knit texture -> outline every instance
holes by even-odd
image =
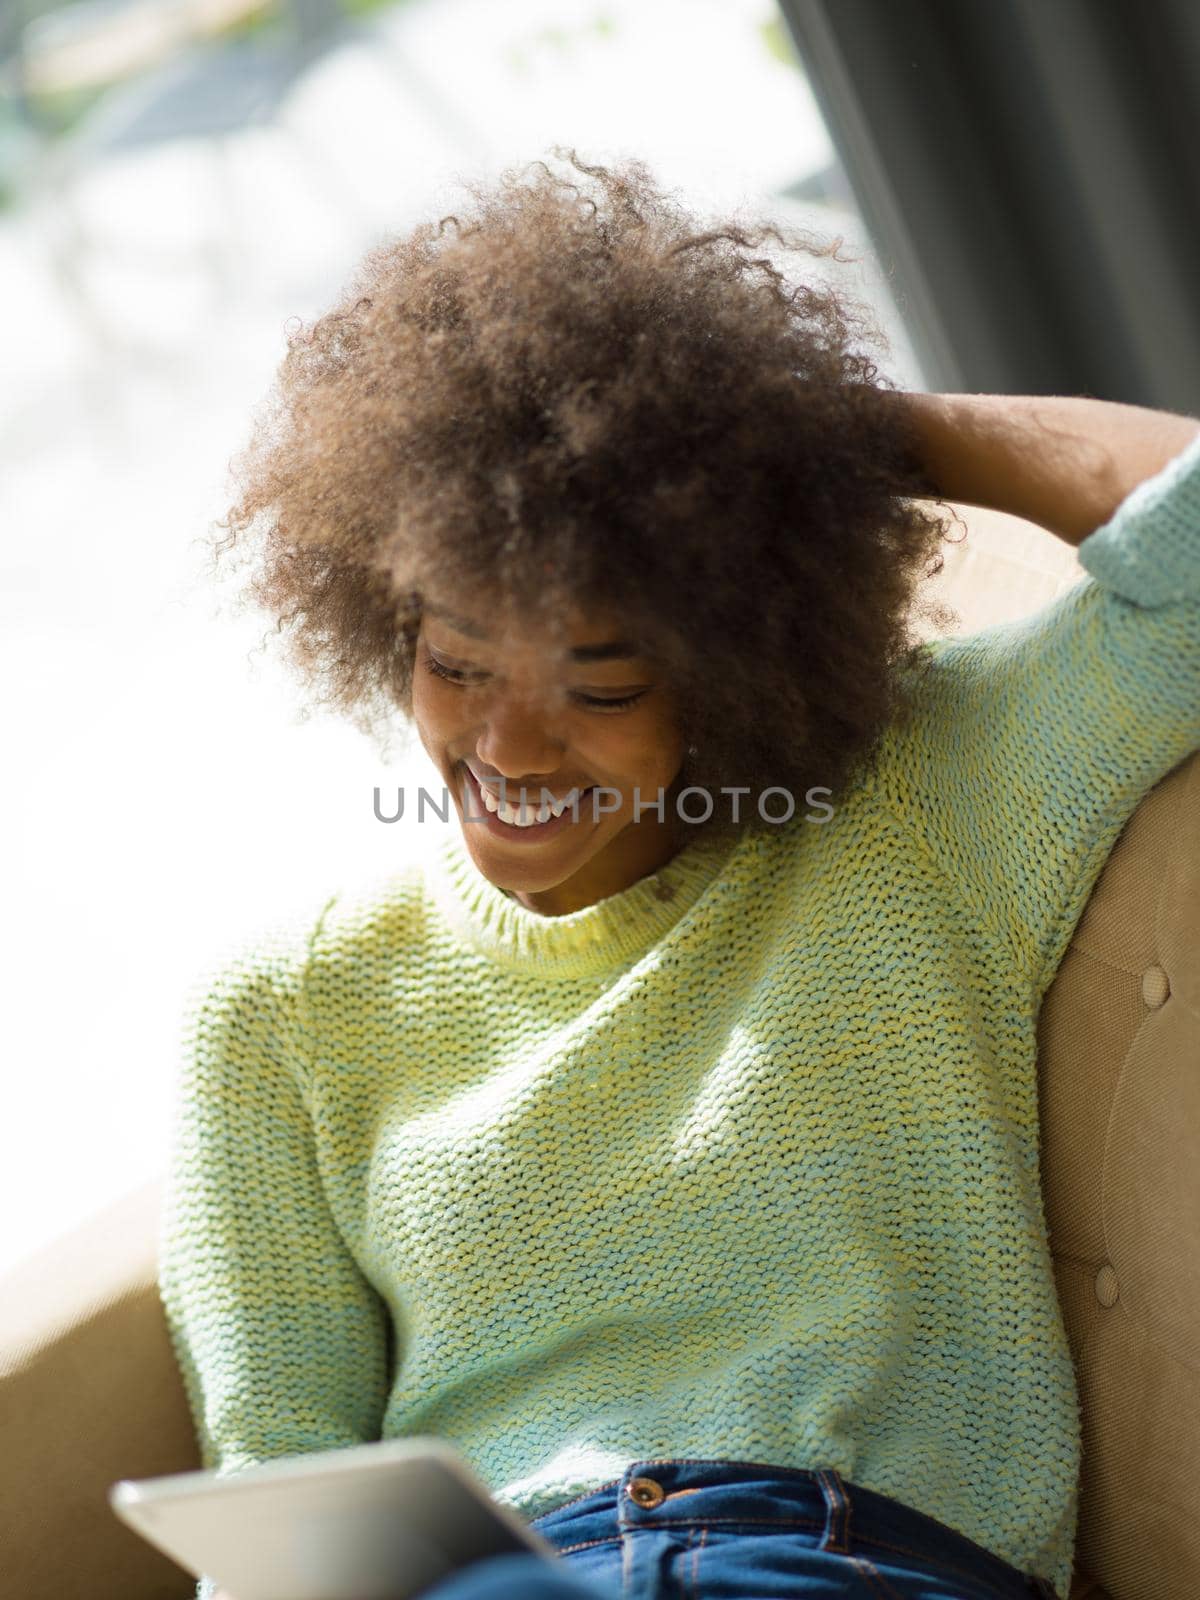
[[[269,1458],[403,1435],[438,1435],[458,1447],[500,1500],[530,1518],[613,1480],[642,1457],[724,1458],[837,1472],[927,1513],[1068,1595],[1076,1521],[1080,1431],[1074,1375],[1055,1290],[1039,1181],[1036,1023],[1040,1002],[1117,835],[1145,792],[1200,744],[1200,439],[1126,501],[1078,550],[1088,577],[1033,616],[932,643],[914,722],[888,734],[873,772],[835,810],[802,808],[770,834],[715,846],[695,837],[660,873],[572,915],[545,919],[505,895],[474,868],[457,823],[433,830],[421,862],[313,902],[311,916],[273,923],[212,962],[191,993],[160,1242],[160,1291],[206,1466],[230,1473]]]

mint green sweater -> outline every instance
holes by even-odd
[[[160,1244],[160,1290],[206,1466],[230,1473],[268,1458],[402,1435],[437,1434],[457,1446],[499,1499],[530,1518],[616,1478],[638,1457],[732,1458],[837,1472],[932,1516],[1068,1593],[1081,1438],[1073,1371],[1056,1295],[1039,1184],[1035,1027],[1040,1004],[1115,838],[1145,792],[1200,744],[1200,440],[1136,490],[1078,550],[1087,578],[1032,616],[935,643],[913,725],[888,736],[874,772],[835,812],[802,810],[771,834],[720,847],[694,838],[660,873],[572,915],[545,919],[506,896],[475,869],[456,824],[434,827],[422,862],[314,903],[311,917],[276,920],[211,963],[191,994]]]

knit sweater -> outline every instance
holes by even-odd
[[[272,920],[210,962],[190,993],[160,1245],[160,1291],[206,1467],[230,1473],[270,1458],[398,1436],[437,1435],[457,1446],[499,1500],[530,1519],[617,1478],[636,1458],[728,1458],[837,1472],[932,1516],[1067,1595],[1076,1525],[1081,1417],[1054,1281],[1040,1187],[1035,1028],[1040,1005],[1111,846],[1144,793],[1200,744],[1200,439],[1132,493],[1078,549],[1086,578],[1031,616],[930,643],[913,721],[887,733],[873,769],[836,808],[801,809],[769,833],[715,845],[696,834],[661,871],[573,914],[544,918],[507,896],[473,866],[456,819],[435,827],[421,861],[312,900],[310,915]]]

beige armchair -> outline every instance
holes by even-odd
[[[1058,1289],[1081,1395],[1084,1445],[1075,1577],[1069,1600],[1194,1600],[1200,1592],[1200,758],[1197,751],[1146,794],[1113,848],[1042,1007],[1038,1030],[1043,1182]],[[195,1582],[118,1522],[105,1491],[114,1480],[190,1470],[200,1465],[189,1412],[155,1288],[155,1253],[161,1186],[157,1180],[139,1189],[20,1267],[0,1288],[0,1588],[16,1600],[190,1600]],[[1030,531],[1018,601],[1008,613],[1030,609],[1076,575],[1038,559],[1060,548],[1038,529]],[[1015,544],[1009,543],[977,589],[994,613],[997,573],[1011,582]],[[955,561],[988,561],[987,540]],[[968,627],[993,619],[975,612]]]

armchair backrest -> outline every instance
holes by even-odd
[[[1200,757],[1197,751],[1146,794],[1124,828],[1093,891],[1041,1008],[1038,1031],[1043,1193],[1059,1298],[1078,1381],[1084,1431],[1074,1600],[1106,1590],[1113,1600],[1192,1600],[1200,1591]]]

